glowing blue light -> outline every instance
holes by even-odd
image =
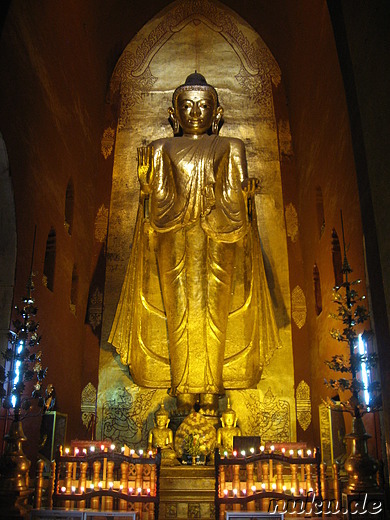
[[[366,405],[368,405],[370,401],[370,395],[368,391],[369,378],[370,374],[369,370],[367,369],[366,364],[367,363],[363,362],[361,364],[361,369],[362,379],[364,386],[364,397]],[[358,339],[358,347],[359,353],[360,355],[364,355],[367,353],[365,344],[362,338],[362,334],[359,334]]]

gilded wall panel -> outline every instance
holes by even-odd
[[[109,96],[110,100],[120,98],[118,126],[116,130],[113,177],[109,223],[102,342],[99,366],[99,410],[112,408],[120,390],[131,388],[132,396],[136,391],[126,368],[122,366],[107,340],[112,324],[130,254],[139,196],[139,188],[136,171],[137,163],[137,147],[158,138],[173,136],[167,113],[174,88],[183,83],[187,75],[197,69],[217,88],[220,101],[225,111],[221,135],[241,138],[246,144],[249,175],[259,177],[261,182],[261,192],[256,198],[258,222],[267,276],[282,345],[263,372],[264,381],[260,381],[257,392],[264,397],[270,386],[276,400],[283,402],[289,411],[288,432],[276,434],[295,440],[295,406],[290,314],[290,292],[286,233],[280,171],[278,135],[274,114],[271,84],[280,82],[280,71],[272,55],[256,33],[232,11],[221,4],[205,0],[186,0],[173,3],[155,17],[141,30],[127,47],[119,61],[112,77]],[[109,433],[105,425],[111,421],[104,419],[99,431],[103,434]],[[137,429],[136,442],[141,442],[141,434]],[[128,410],[132,415],[133,405]]]

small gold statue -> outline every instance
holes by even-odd
[[[221,421],[222,427],[218,429],[217,434],[217,445],[220,447],[221,451],[227,451],[230,455],[233,451],[233,437],[237,436],[241,436],[241,432],[240,428],[236,426],[237,421],[236,412],[232,409],[230,404],[230,400],[228,398],[227,408],[222,414]]]
[[[171,465],[178,464],[175,452],[173,448],[173,431],[168,427],[170,420],[169,413],[165,408],[162,402],[160,408],[155,414],[155,422],[156,426],[149,432],[148,441],[148,450],[152,450],[161,447],[162,465]]]

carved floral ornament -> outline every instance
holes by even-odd
[[[129,121],[131,107],[140,101],[144,92],[149,92],[157,79],[152,74],[149,68],[152,58],[174,33],[178,32],[188,24],[192,22],[197,23],[202,22],[210,28],[220,34],[233,48],[241,60],[242,66],[236,79],[243,89],[254,102],[262,105],[263,111],[267,113],[272,110],[271,95],[271,80],[276,86],[281,82],[281,75],[279,66],[263,41],[257,36],[252,43],[239,27],[238,17],[234,18],[234,13],[227,9],[222,5],[210,0],[182,0],[175,3],[171,9],[167,10],[159,22],[142,40],[136,49],[130,44],[124,51],[118,62],[111,79],[108,102],[113,102],[119,92],[121,100],[120,116],[118,129],[125,127]]]
[[[293,320],[299,329],[303,327],[306,322],[307,309],[306,304],[306,299],[303,291],[298,284],[293,290],[291,295],[292,309],[292,316]]]
[[[296,392],[296,401],[297,417],[298,423],[305,432],[310,425],[311,421],[311,409],[310,388],[307,383],[303,380],[301,380],[297,387]]]

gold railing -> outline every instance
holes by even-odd
[[[324,511],[324,502],[330,511],[335,510],[341,502],[340,489],[340,477],[337,463],[333,468],[333,474],[331,478],[327,477],[326,464],[321,463],[321,457],[319,449],[311,450],[293,450],[285,451],[277,450],[271,446],[266,448],[262,446],[260,452],[247,455],[234,452],[232,456],[221,456],[216,449],[215,454],[215,464],[216,478],[215,501],[216,520],[223,520],[227,511],[262,511],[291,513],[318,516],[320,510]]]
[[[72,455],[60,455],[52,462],[51,473],[48,483],[46,507],[62,507],[69,510],[89,508],[101,511],[133,511],[137,513],[139,518],[143,520],[157,520],[159,505],[159,481],[161,458],[160,450],[154,455],[145,456],[134,453],[127,455],[109,450],[104,451],[84,452]],[[43,461],[38,461],[35,495],[35,509],[41,508],[44,488],[43,467]]]

